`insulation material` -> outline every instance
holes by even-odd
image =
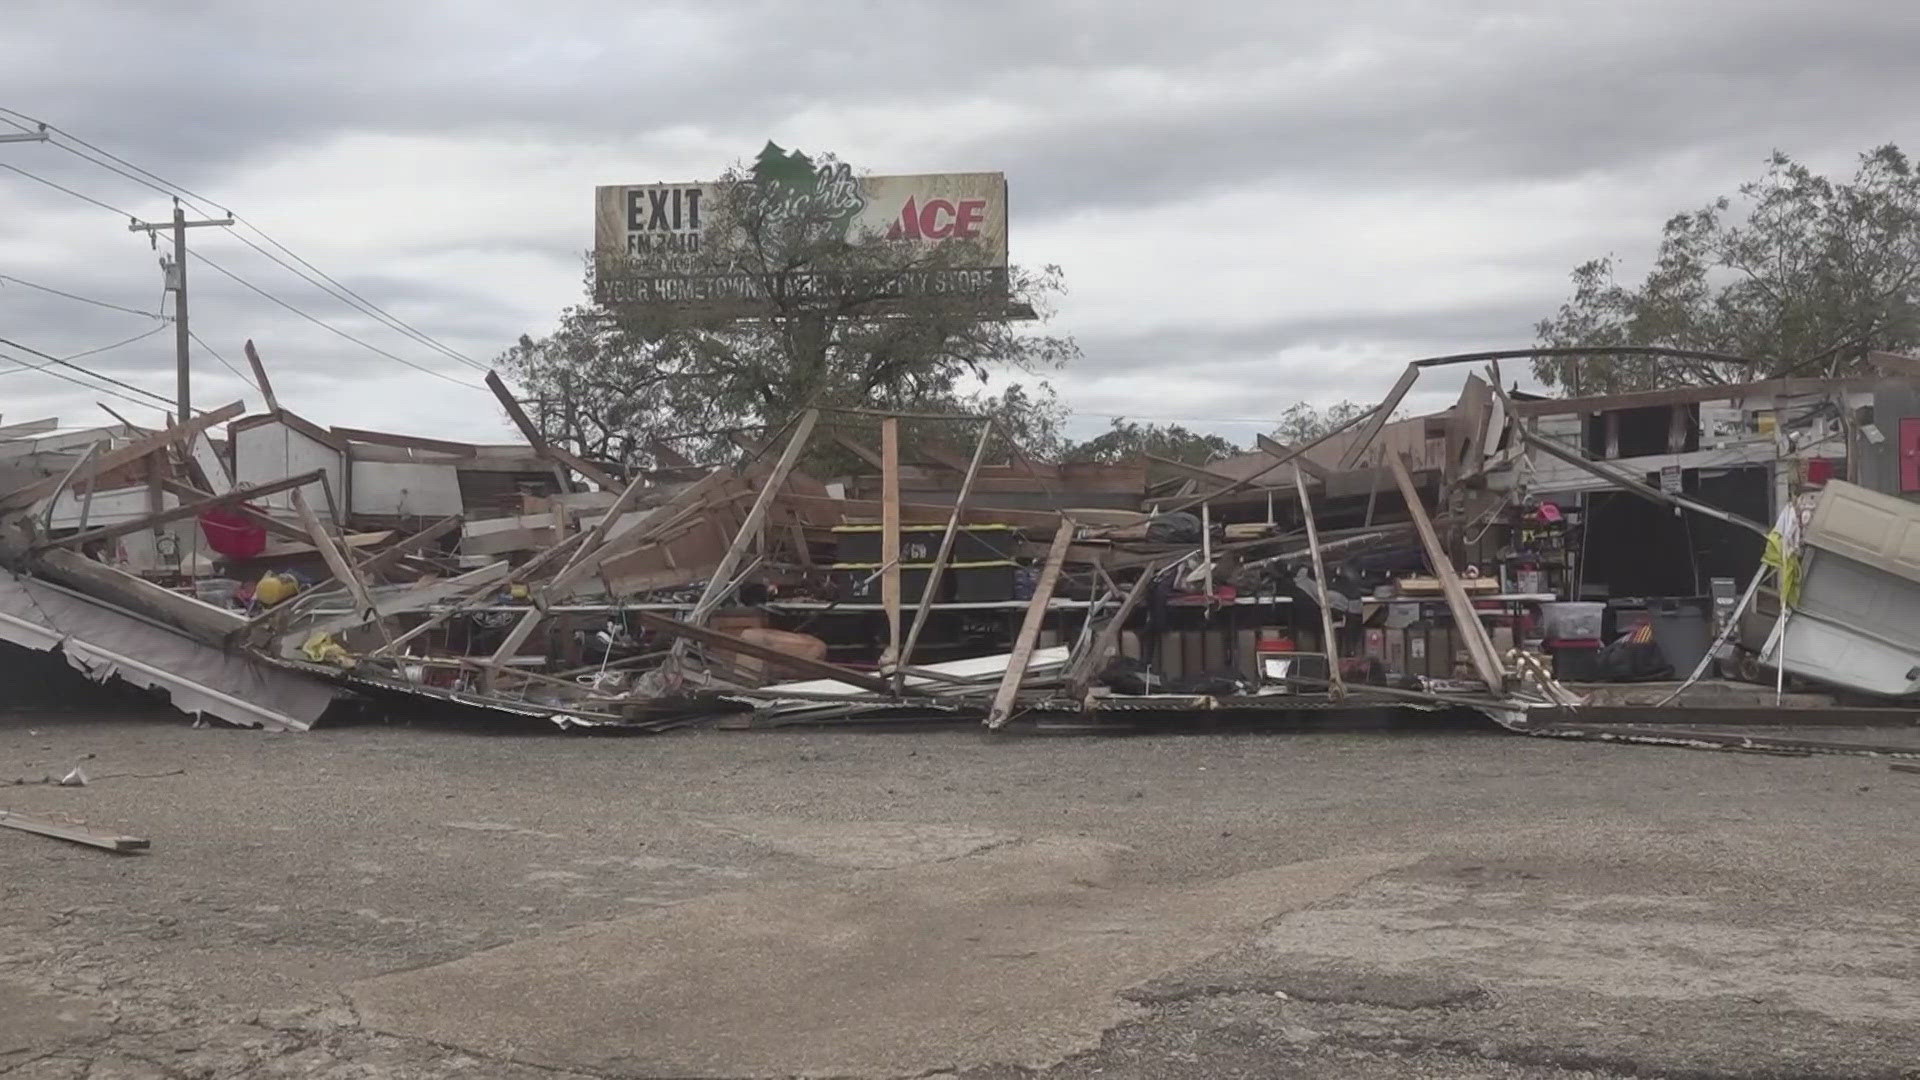
[[[43,652],[59,647],[70,664],[98,682],[115,677],[142,687],[166,691],[175,708],[191,716],[211,716],[234,725],[278,730],[307,730],[333,699],[337,691],[324,683],[265,665],[241,653],[212,647],[113,607],[48,583],[0,574],[0,638]]]

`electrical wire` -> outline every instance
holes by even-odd
[[[343,338],[388,359],[456,385],[486,393],[485,388],[475,383],[467,382],[399,356],[363,340],[299,308],[213,261],[200,252],[189,249],[200,261],[266,299]],[[41,184],[116,214],[137,220],[136,216],[129,212],[5,162],[0,162],[0,166]]]
[[[65,358],[55,356],[0,336],[0,344],[21,350],[42,358],[52,363],[71,368],[95,379],[115,385],[145,396],[169,407],[175,404],[172,400],[156,393],[74,363]],[[142,400],[141,405],[151,404]],[[194,410],[202,413],[206,410]]]
[[[189,329],[188,335],[191,340],[198,345],[244,384],[248,386],[253,386],[253,380],[247,375],[239,370],[221,354],[206,343],[196,333]]]
[[[467,382],[404,358],[373,345],[312,315],[223,267],[200,252],[189,248],[188,251],[204,264],[266,299],[339,336],[364,348],[416,370],[456,385],[482,392],[491,392],[476,384]]]
[[[62,358],[62,363],[106,352],[147,338],[168,329],[167,325],[163,324],[152,327],[141,333],[114,343],[67,356]]]
[[[55,147],[157,192],[181,200],[197,213],[211,213],[193,202],[197,200],[216,206],[261,237],[264,241],[298,263],[305,271],[292,265],[235,231],[231,236],[323,292],[408,337],[474,369],[484,371],[488,367],[450,347],[380,307],[311,263],[248,219],[234,213],[213,200],[149,171],[65,130],[14,110],[0,108],[0,112],[27,119],[61,138],[47,140]],[[75,143],[109,160],[105,162],[59,140]],[[33,130],[13,120],[7,120],[23,130]]]
[[[0,281],[10,282],[67,299],[111,310],[163,320],[168,319],[165,315],[158,312],[136,309],[64,291],[38,283],[10,275],[0,274]]]
[[[5,360],[18,365],[21,369],[40,372],[73,384],[96,393],[103,393],[141,407],[153,407],[151,402],[105,387],[97,386],[56,370],[51,370],[52,362],[35,365],[0,351],[0,360]]]

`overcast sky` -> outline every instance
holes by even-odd
[[[1070,290],[1056,322],[1086,353],[1055,381],[1084,435],[1115,414],[1181,421],[1244,441],[1296,401],[1375,400],[1411,357],[1531,344],[1531,324],[1561,302],[1571,266],[1602,253],[1642,268],[1663,219],[1756,177],[1775,147],[1832,171],[1879,142],[1918,146],[1920,4],[1874,2],[1342,3],[854,3],[460,2],[164,5],[61,0],[8,5],[0,105],[50,122],[239,214],[339,281],[464,355],[485,363],[523,332],[542,334],[577,296],[595,184],[701,180],[773,141],[839,156],[870,172],[1004,171],[1010,183],[1013,261],[1063,266]],[[374,354],[192,261],[189,315],[199,337],[242,370],[242,340],[258,342],[283,402],[316,421],[482,440],[509,436],[475,371],[326,297],[216,228],[192,233],[195,250],[297,308],[463,387]],[[139,310],[155,311],[162,289],[155,253],[122,217],[0,168],[0,273]],[[62,357],[106,345],[160,324],[0,281],[0,337]],[[139,216],[169,215],[163,196],[49,145],[0,144],[0,160]],[[0,424],[56,414],[69,424],[104,421],[95,394],[34,372],[0,375]],[[167,330],[81,362],[171,398],[173,335]],[[260,397],[209,355],[196,349],[196,404]],[[1421,382],[1411,407],[1443,407],[1459,373]],[[138,422],[158,415],[106,399]]]

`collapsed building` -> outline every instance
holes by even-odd
[[[1150,456],[1116,466],[1036,463],[987,419],[808,408],[781,429],[736,435],[732,460],[704,467],[661,446],[650,471],[584,459],[544,438],[496,376],[487,380],[526,441],[487,445],[317,424],[279,403],[249,343],[267,410],[244,417],[237,402],[156,431],[126,423],[67,433],[48,420],[0,430],[0,634],[14,658],[53,653],[85,675],[162,692],[180,711],[249,726],[304,730],[332,709],[447,709],[549,720],[565,728],[666,728],[720,715],[741,726],[926,717],[1068,724],[1133,721],[1154,715],[1299,716],[1354,709],[1474,710],[1524,730],[1578,734],[1611,683],[1659,682],[1667,705],[1712,672],[1786,691],[1786,678],[1900,716],[1920,686],[1920,637],[1907,600],[1920,598],[1920,504],[1920,360],[1877,354],[1881,375],[1843,379],[1792,378],[1556,400],[1503,387],[1497,361],[1540,354],[1531,349],[1415,361],[1379,406],[1319,439],[1199,465]],[[1393,415],[1424,369],[1483,363],[1448,410],[1403,420]],[[949,422],[967,434],[971,456],[902,441],[901,420]],[[831,442],[862,466],[846,476],[814,477],[801,466],[809,447]]]

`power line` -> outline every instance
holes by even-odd
[[[49,369],[53,361],[35,365],[0,351],[0,358],[18,365],[21,370],[40,372],[73,384],[95,393],[102,393],[142,407],[153,407],[151,402],[120,392],[108,387],[97,386],[61,372]]]
[[[197,344],[244,384],[248,386],[253,386],[253,380],[248,376],[240,371],[221,354],[206,343],[195,332],[190,329],[189,336],[193,342]]]
[[[459,386],[485,392],[484,388],[406,359],[369,343],[314,316],[232,272],[207,257],[198,250],[187,249],[203,263],[259,295],[317,325],[368,350],[416,370]]]
[[[220,207],[275,248],[304,267],[305,271],[288,263],[238,232],[231,233],[236,239],[331,297],[406,336],[476,370],[486,371],[486,366],[457,351],[387,311],[318,268],[249,220]],[[210,213],[203,208],[192,204],[194,198],[218,207],[215,201],[151,172],[62,129],[13,110],[0,108],[0,112],[22,117],[125,168],[100,160],[58,140],[49,140],[56,147],[159,193],[171,197],[183,197],[197,213]],[[16,121],[8,121],[29,131]]]
[[[414,369],[460,386],[484,392],[484,388],[473,383],[469,383],[396,355],[354,336],[295,306],[209,259],[197,251],[192,251],[202,262],[259,295],[327,330],[370,351]],[[0,162],[0,166],[39,183],[106,210],[131,219],[137,217],[129,212],[5,162]]]
[[[168,407],[174,404],[171,400],[145,389],[74,363],[65,358],[56,357],[42,351],[0,336],[0,343],[29,353],[65,367],[71,368],[91,377],[126,389],[153,399]]]
[[[63,291],[55,288],[9,275],[0,274],[0,281],[11,282],[67,299],[108,309],[163,320],[168,317],[160,313],[127,307],[101,300]]]
[[[163,323],[126,339],[93,349],[63,357],[61,362],[66,362],[106,352],[139,341],[168,329],[168,326]]]
[[[124,217],[135,218],[132,213],[46,179],[6,162],[0,162],[0,168],[4,168],[49,187],[86,202]]]

